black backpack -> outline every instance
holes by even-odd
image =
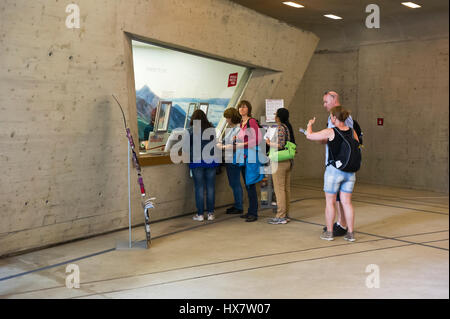
[[[357,140],[353,139],[353,129],[351,129],[351,138],[347,138],[334,127],[335,134],[339,134],[343,140],[338,154],[332,154],[331,148],[329,152],[331,158],[328,162],[327,166],[332,165],[338,169],[347,172],[356,172],[360,169],[361,163],[361,154],[360,145]]]
[[[361,128],[358,122],[354,119],[352,119],[353,121],[353,128],[355,131],[357,135],[359,140],[359,143],[362,147],[363,143],[363,133]]]

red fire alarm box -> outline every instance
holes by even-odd
[[[382,118],[378,118],[377,121],[377,125],[379,126],[383,126],[384,122],[384,119]]]

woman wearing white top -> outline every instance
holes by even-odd
[[[234,198],[235,202],[234,205],[226,210],[226,214],[243,214],[243,191],[240,178],[242,168],[237,164],[233,162],[234,156],[234,152],[230,151],[235,149],[235,137],[238,135],[240,128],[241,117],[236,108],[228,108],[224,113],[224,117],[229,125],[224,139],[224,143],[219,143],[218,145],[225,154],[225,163],[229,184],[233,191]]]

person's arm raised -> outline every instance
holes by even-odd
[[[307,139],[313,141],[318,141],[324,145],[333,134],[333,129],[329,129],[329,128],[322,130],[318,132],[313,132],[312,130],[312,126],[315,122],[315,117],[309,121],[307,126],[306,135]]]

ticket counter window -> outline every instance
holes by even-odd
[[[170,49],[134,40],[132,45],[136,100],[137,125],[140,149],[140,156],[163,156],[166,143],[169,136],[174,130],[189,128],[191,116],[195,110],[200,109],[206,113],[209,121],[216,127],[223,118],[223,113],[226,108],[234,106],[243,90],[250,76],[251,70],[245,67]]]

